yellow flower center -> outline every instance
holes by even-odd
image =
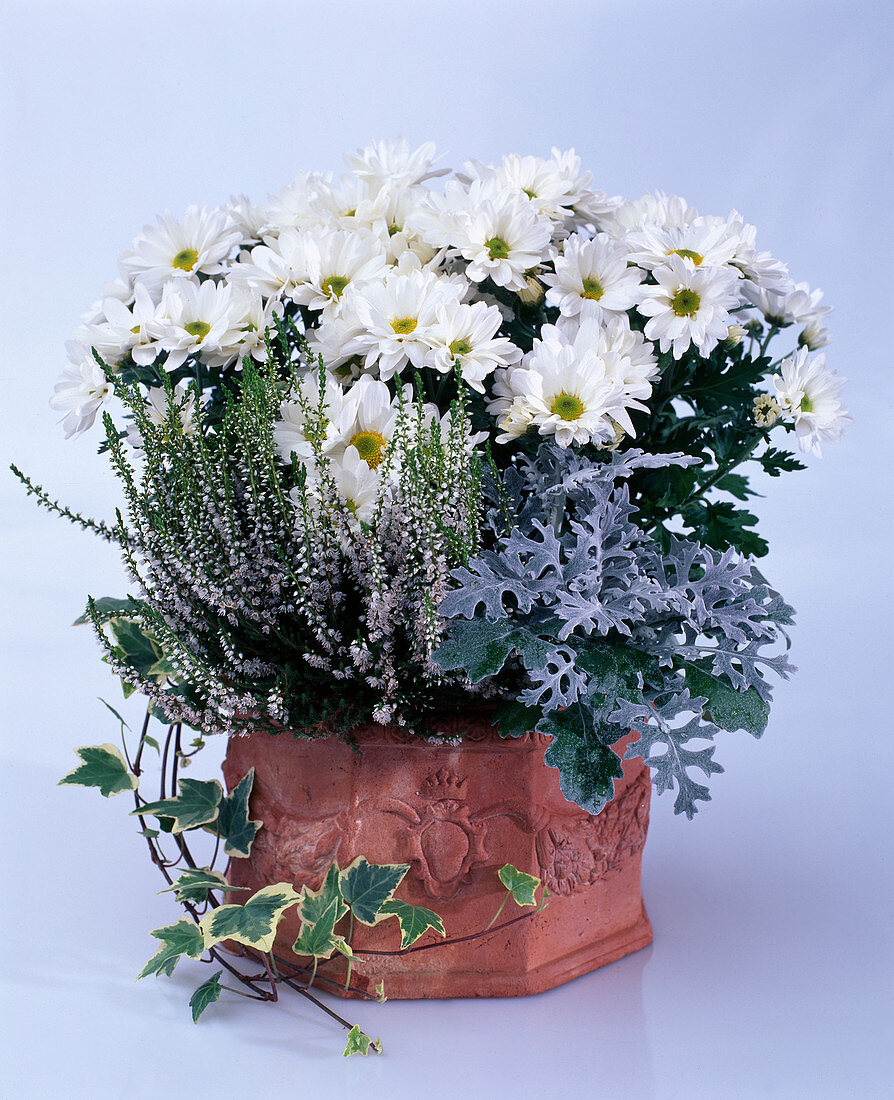
[[[140,326],[136,324],[130,331],[132,334],[139,335],[140,331]]]
[[[691,260],[696,265],[701,265],[704,259],[703,255],[695,251],[685,248],[681,248],[679,249],[675,249],[668,253],[668,255],[676,254],[682,258]]]
[[[187,333],[197,338],[197,342],[201,342],[210,331],[211,327],[208,323],[201,321],[193,321],[185,324],[184,327]]]
[[[463,356],[469,354],[472,350],[471,346],[466,341],[458,338],[449,345],[449,350],[453,356]]]
[[[813,403],[807,394],[804,394],[801,400],[799,407],[802,412],[809,413],[813,411]]]
[[[674,294],[671,304],[674,312],[677,316],[694,316],[698,311],[700,304],[700,296],[694,291],[687,288],[682,288]]]
[[[417,328],[417,318],[403,317],[405,318],[394,318],[391,322],[391,326],[396,335],[409,335]]]
[[[522,188],[523,193],[531,200],[533,200],[537,197],[534,191],[527,188]]]
[[[173,267],[184,271],[192,271],[198,260],[198,254],[196,250],[192,249],[185,249],[180,251],[173,257],[172,264]]]
[[[598,301],[604,295],[604,289],[600,283],[594,278],[584,278],[582,281],[582,297],[586,299],[594,300]]]
[[[584,406],[578,397],[564,392],[556,396],[550,408],[550,412],[566,421],[572,421],[577,419],[584,413]]]
[[[504,239],[495,236],[484,242],[491,259],[504,259],[508,258],[510,250],[510,246]]]
[[[349,282],[348,278],[337,275],[333,275],[324,279],[321,285],[321,288],[324,294],[329,297],[340,298]]]
[[[382,461],[387,443],[383,435],[377,431],[371,430],[367,430],[356,433],[348,443],[356,448],[360,457],[374,470]]]

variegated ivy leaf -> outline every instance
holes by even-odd
[[[384,981],[383,981],[378,982],[375,988],[377,1003],[383,1004],[388,1000],[385,990]]]
[[[382,1054],[382,1045],[380,1039],[373,1040],[360,1029],[358,1025],[354,1025],[349,1033],[343,1057],[347,1057],[356,1054],[367,1056],[371,1048],[378,1054]]]
[[[255,772],[253,766],[230,794],[221,801],[216,826],[225,840],[224,851],[226,855],[238,858],[249,858],[253,841],[262,824],[260,820],[249,820],[249,799],[253,784]]]
[[[536,904],[536,892],[540,884],[539,878],[520,871],[511,864],[506,864],[497,872],[502,883],[512,895],[516,903],[520,906],[532,906]]]
[[[205,948],[205,942],[201,929],[191,920],[184,917],[174,924],[151,931],[152,936],[162,941],[162,945],[144,967],[138,976],[138,980],[152,974],[172,974],[181,956],[185,955],[190,958],[197,959],[201,956]]]
[[[204,1010],[218,999],[222,990],[220,979],[223,970],[219,970],[210,978],[197,988],[188,1002],[192,1012],[193,1023],[197,1023]]]
[[[175,797],[145,804],[131,813],[172,819],[175,834],[204,825],[216,820],[223,795],[221,784],[215,780],[207,781],[184,778],[179,781],[179,794]]]
[[[393,898],[383,903],[378,912],[387,916],[395,916],[399,921],[401,932],[401,950],[408,948],[430,928],[434,929],[443,938],[446,934],[441,917],[433,911],[421,906],[415,906],[401,900]]]
[[[319,891],[312,891],[306,886],[302,889],[300,913],[302,922],[306,924],[315,924],[332,914],[332,927],[349,911],[343,899],[339,883],[339,867],[333,862]]]
[[[207,900],[209,892],[213,890],[224,891],[242,890],[247,888],[231,887],[223,875],[208,868],[198,868],[184,870],[176,882],[158,893],[175,892],[178,902],[184,902],[201,903]]]
[[[207,913],[201,922],[205,946],[209,947],[223,940],[230,939],[265,952],[272,950],[278,924],[287,909],[300,900],[300,896],[289,883],[284,882],[265,887],[258,891],[242,905],[224,905]]]
[[[98,746],[82,747],[75,750],[83,763],[59,780],[59,785],[77,785],[99,788],[101,794],[106,797],[125,791],[137,790],[138,781],[130,772],[121,752],[112,744],[105,744]]]
[[[335,903],[334,901],[316,924],[303,924],[299,935],[292,946],[292,951],[298,955],[326,959],[331,957],[336,950],[348,958],[353,958],[353,953],[343,937],[333,934]]]
[[[356,918],[366,925],[374,925],[387,915],[380,912],[381,906],[390,899],[409,869],[409,864],[399,864],[377,865],[371,864],[361,855],[339,874],[339,881],[342,897],[351,907]]]

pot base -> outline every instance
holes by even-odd
[[[425,743],[391,727],[372,726],[356,732],[360,752],[338,739],[312,741],[262,733],[230,738],[223,771],[229,790],[254,766],[250,814],[263,822],[249,859],[232,859],[226,876],[232,885],[255,889],[281,880],[317,889],[333,859],[343,868],[360,854],[373,863],[406,863],[411,866],[396,896],[439,913],[450,942],[444,943],[430,930],[407,952],[401,952],[398,921],[389,918],[372,927],[355,923],[351,945],[359,957],[352,967],[350,995],[374,995],[381,981],[388,999],[512,996],[541,992],[623,957],[651,943],[652,932],[640,893],[641,852],[646,836],[651,785],[648,770],[639,759],[624,762],[624,776],[615,782],[615,797],[598,817],[588,814],[561,796],[557,771],[543,764],[548,739],[535,733],[512,741],[500,738],[485,715],[452,722],[465,737],[460,745]],[[509,900],[493,930],[483,935],[507,893],[496,873],[507,862],[539,878],[552,896],[544,910],[526,912]],[[278,927],[276,955],[305,963],[289,950],[301,927],[296,910],[289,910]],[[347,962],[339,957],[320,963],[319,975],[344,985]],[[234,893],[229,900],[237,902],[246,895]]]

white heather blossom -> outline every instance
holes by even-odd
[[[653,269],[652,274],[658,285],[644,284],[639,288],[638,312],[649,318],[644,329],[647,338],[657,340],[663,353],[672,348],[674,358],[679,359],[693,343],[702,356],[707,356],[721,339],[727,337],[730,321],[729,310],[735,307],[739,300],[735,290],[740,274],[737,269],[727,267],[715,268],[698,266],[678,255],[668,256],[666,263]]]
[[[241,310],[233,286],[207,281],[200,285],[182,281],[168,283],[165,288],[159,311],[159,319],[165,330],[158,345],[169,354],[164,366],[168,372],[182,365],[189,355],[199,355],[216,366],[234,360],[241,335],[239,328]]]
[[[199,210],[198,206],[189,206],[181,224],[168,212],[159,217],[157,226],[146,226],[133,242],[132,249],[121,256],[119,262],[123,272],[133,280],[143,282],[155,298],[169,279],[195,279],[199,273],[207,275],[218,274],[224,270],[223,263],[242,240],[242,232],[227,209]]]
[[[343,156],[348,166],[359,179],[377,185],[389,183],[405,186],[411,186],[448,173],[449,169],[432,169],[435,158],[436,146],[431,142],[425,143],[416,150],[411,150],[408,142],[401,137],[394,141],[384,141],[374,142],[352,154]]]
[[[54,410],[65,413],[61,421],[66,439],[78,435],[92,426],[98,411],[111,397],[114,389],[105,374],[90,352],[86,351],[83,355],[66,367],[54,388],[54,395],[50,400],[50,405]]]
[[[821,445],[838,440],[852,420],[841,400],[841,392],[846,380],[825,367],[825,355],[821,354],[810,360],[808,348],[801,348],[781,364],[780,374],[773,377],[776,401],[793,420],[800,450],[821,456]]]
[[[638,286],[644,273],[635,267],[629,268],[627,253],[624,247],[603,234],[589,241],[579,234],[573,234],[564,243],[563,253],[557,255],[554,262],[555,274],[545,274],[542,279],[549,287],[546,293],[546,301],[558,307],[563,316],[600,317],[607,313],[624,313],[635,304]]]
[[[429,335],[438,318],[439,310],[459,305],[465,289],[461,282],[443,278],[428,270],[411,270],[406,273],[396,270],[387,274],[384,280],[351,287],[345,298],[343,307],[346,320],[356,319],[361,331],[350,344],[351,352],[364,356],[367,369],[377,366],[380,379],[389,380],[409,362],[415,367],[421,367],[430,348]]]
[[[483,380],[496,369],[518,362],[523,353],[510,340],[496,335],[503,321],[500,310],[481,301],[472,303],[441,307],[433,324],[428,327],[426,338],[431,350],[425,354],[424,365],[446,374],[458,363],[464,381],[479,392],[484,392]]]
[[[304,463],[312,464],[315,456],[314,435],[321,429],[317,437],[322,450],[327,450],[339,438],[335,424],[340,420],[344,401],[344,393],[336,378],[327,372],[324,378],[322,405],[320,399],[320,378],[318,372],[311,372],[300,380],[300,397],[282,402],[280,409],[281,419],[274,424],[274,442],[284,461],[288,463],[293,452]],[[320,423],[320,413],[324,422]]]

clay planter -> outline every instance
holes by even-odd
[[[562,797],[556,770],[543,764],[547,739],[537,733],[509,741],[499,737],[485,714],[441,727],[467,733],[460,745],[431,744],[412,739],[397,729],[375,725],[356,732],[361,754],[339,739],[311,741],[264,733],[231,737],[223,770],[230,791],[252,765],[256,769],[250,816],[263,822],[249,859],[231,859],[227,877],[232,885],[257,889],[280,880],[318,888],[333,859],[343,868],[361,854],[374,863],[410,863],[410,868],[396,896],[439,912],[451,940],[486,928],[506,893],[496,873],[506,862],[539,877],[554,896],[545,910],[510,927],[467,942],[396,956],[368,956],[353,970],[351,984],[371,994],[380,980],[390,998],[513,996],[544,991],[646,946],[653,938],[640,891],[641,854],[648,825],[650,778],[641,760],[627,761],[613,801],[595,818]],[[353,949],[397,950],[400,939],[397,921],[391,918],[372,928],[354,923]],[[281,923],[275,952],[288,957],[300,925],[295,909]],[[335,978],[346,973],[343,958],[321,964],[319,974]],[[497,923],[523,912],[510,900]],[[429,931],[416,946],[439,940]]]

